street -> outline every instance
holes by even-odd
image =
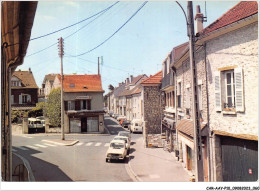
[[[105,181],[114,182],[127,182],[132,180],[126,172],[125,163],[118,161],[114,161],[110,163],[105,163],[105,156],[109,143],[118,132],[124,130],[111,119],[106,118],[105,122],[112,135],[89,135],[85,134],[75,135],[66,135],[66,139],[76,139],[80,141],[72,146],[65,146],[43,141],[61,138],[60,135],[54,135],[36,134],[13,136],[13,152],[17,153],[29,161],[36,181],[94,181],[107,182]],[[141,134],[136,134],[132,137],[133,143],[135,138],[142,136]]]

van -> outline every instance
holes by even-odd
[[[41,132],[45,132],[45,124],[44,126],[41,119],[33,118],[28,118],[28,132],[30,133]]]
[[[143,132],[143,123],[141,119],[135,119],[131,121],[131,122],[130,132],[134,132],[132,133],[137,132]]]

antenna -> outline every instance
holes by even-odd
[[[207,22],[207,17],[206,4],[206,0],[205,2],[205,17],[203,17],[203,22]]]

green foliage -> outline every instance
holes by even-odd
[[[42,114],[43,116],[47,116],[47,103],[45,102],[40,102],[36,104],[36,108],[38,108],[42,109]]]
[[[50,123],[54,126],[60,126],[61,122],[61,90],[60,88],[56,88],[51,91],[48,97],[47,104],[47,116],[49,117]]]
[[[28,117],[28,112],[24,111],[12,111],[11,113],[11,117],[12,123],[19,123],[17,122],[21,121],[21,116],[23,113],[23,117]]]

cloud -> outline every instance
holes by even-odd
[[[72,6],[78,8],[81,6],[77,3],[72,1],[65,1],[67,2],[63,2],[67,5]]]

